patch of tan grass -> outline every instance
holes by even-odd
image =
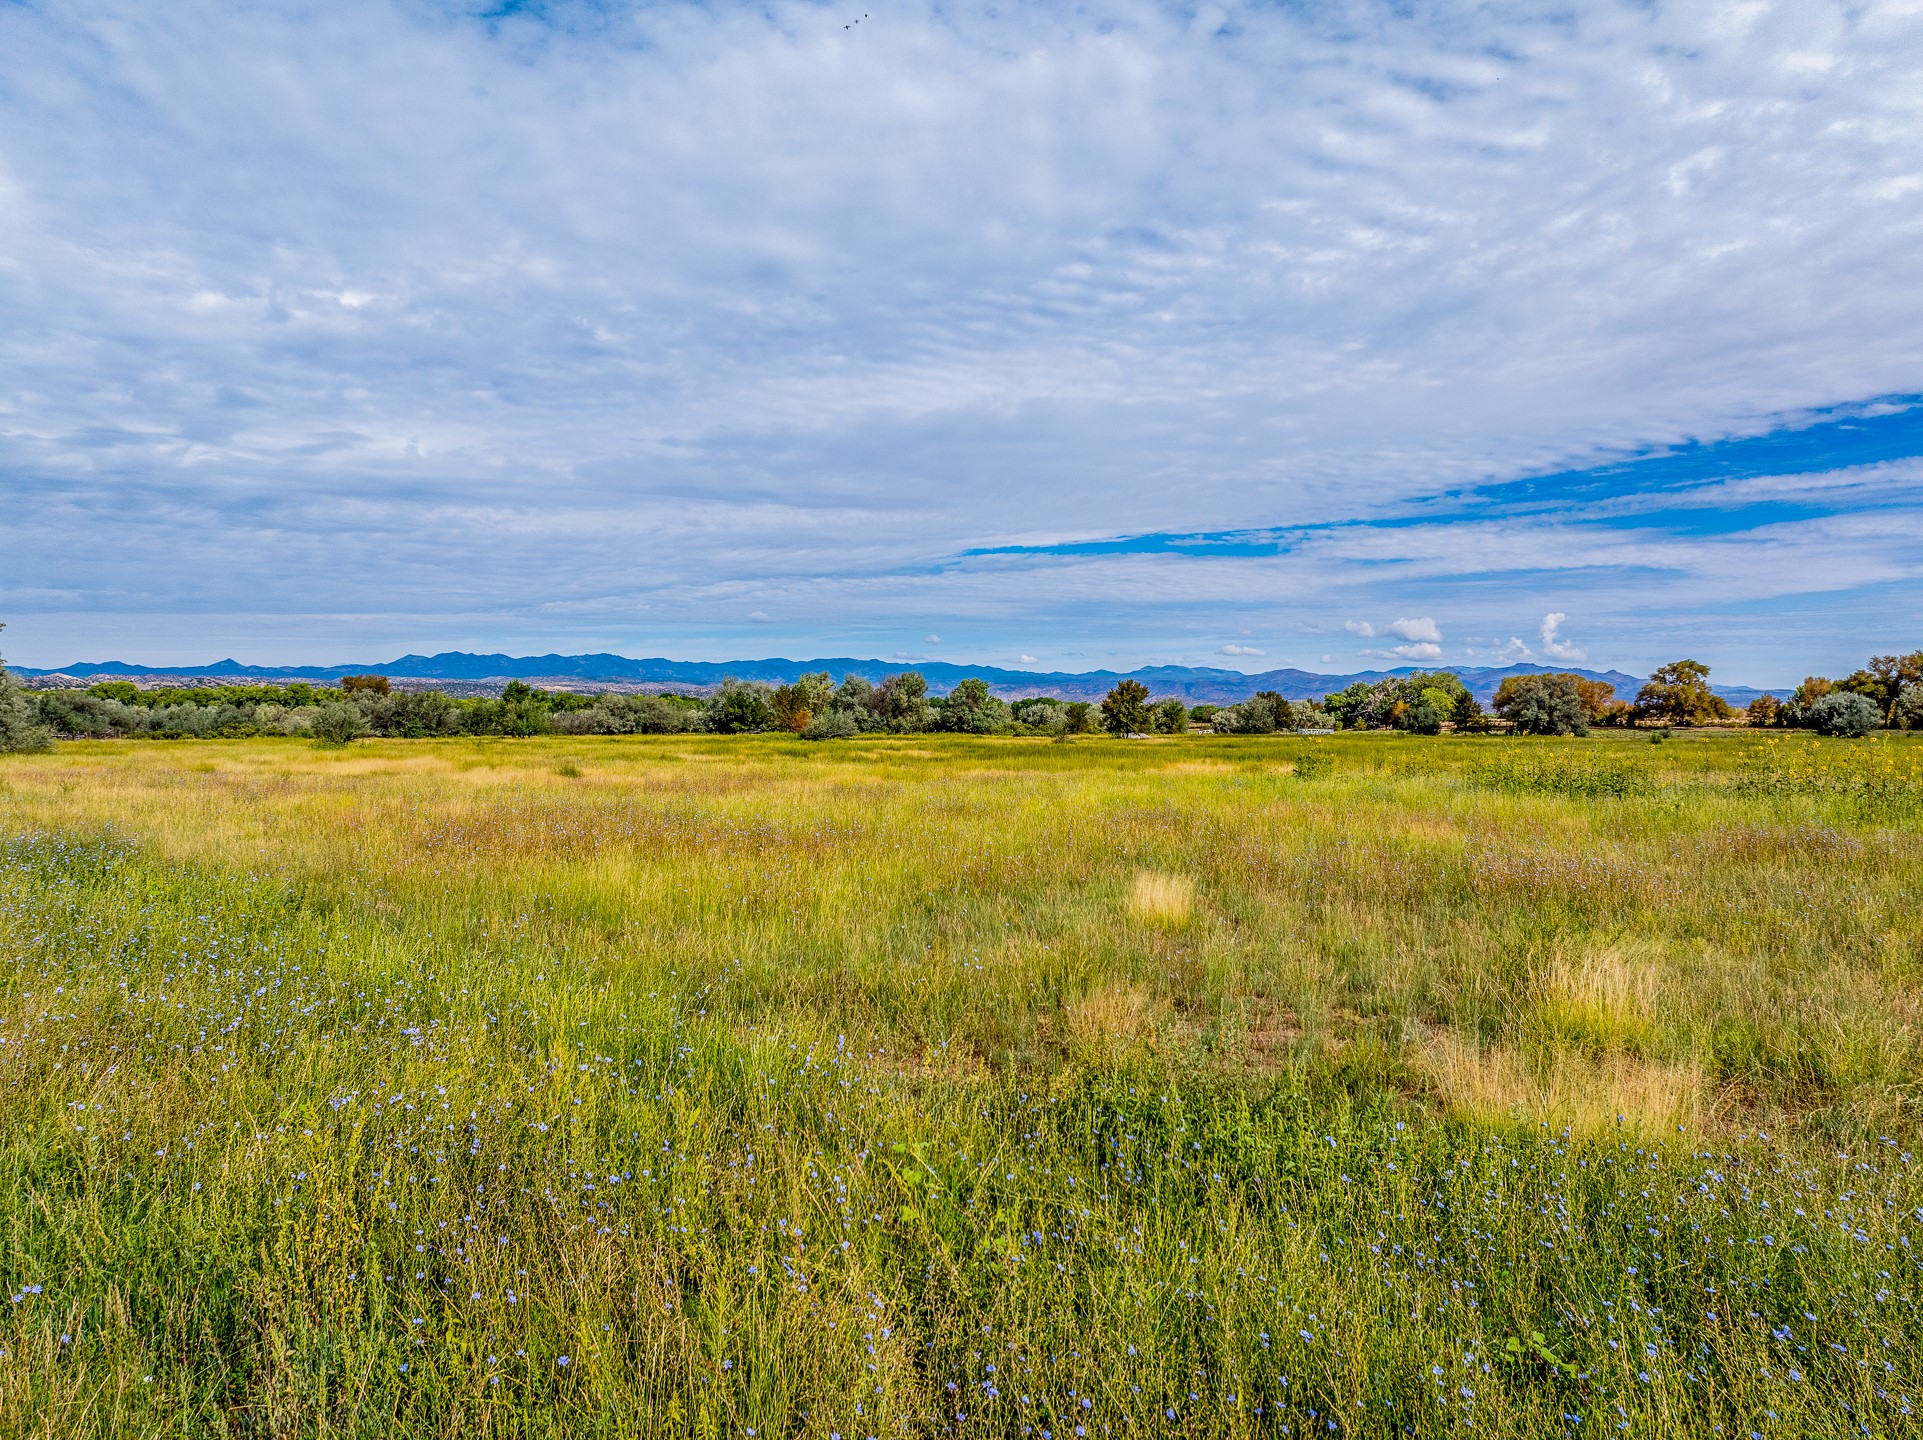
[[[1537,972],[1537,1016],[1551,1048],[1575,1047],[1597,1054],[1625,1051],[1642,1052],[1651,1047],[1662,997],[1662,974],[1652,956],[1633,947],[1613,946],[1573,957],[1559,956]]]
[[[1185,925],[1192,916],[1194,901],[1194,882],[1186,877],[1143,871],[1136,875],[1130,897],[1129,908],[1136,917],[1152,924],[1173,927]]]
[[[1705,1076],[1694,1063],[1669,1064],[1620,1055],[1597,1057],[1561,1050],[1534,1063],[1518,1049],[1502,1046],[1484,1049],[1454,1031],[1433,1032],[1415,1053],[1417,1068],[1451,1107],[1479,1119],[1542,1122],[1580,1134],[1601,1134],[1619,1127],[1647,1135],[1675,1134],[1678,1126],[1699,1130],[1708,1115]]]
[[[1095,987],[1063,1011],[1062,1022],[1070,1049],[1111,1055],[1151,1040],[1157,1027],[1154,1002],[1145,988],[1108,982]]]

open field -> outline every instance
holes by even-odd
[[[1923,1377],[1917,1246],[1923,1246],[1923,739],[1689,734],[1544,741],[1370,737],[1044,741],[921,736],[812,745],[773,737],[375,742],[332,751],[289,740],[84,743],[0,761],[0,1160],[5,1169],[0,1432],[49,1435],[1394,1435],[1896,1435],[1916,1432]]]

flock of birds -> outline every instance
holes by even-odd
[[[866,12],[856,20],[848,23],[844,25],[844,30],[850,30],[867,18],[869,18]]]

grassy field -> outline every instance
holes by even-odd
[[[379,742],[328,752],[297,741],[99,742],[0,761],[1,1432],[52,1436],[937,1435],[1907,1435],[1921,1404],[1919,1089],[1923,1053],[1923,741],[1702,734],[1540,742],[1383,736],[1080,742],[914,737],[810,746],[773,737]]]

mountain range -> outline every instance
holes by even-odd
[[[49,671],[14,666],[15,673],[40,683],[125,678],[148,684],[176,684],[191,680],[227,683],[335,682],[350,674],[380,674],[408,686],[441,681],[465,690],[495,688],[514,678],[555,688],[584,689],[605,686],[705,690],[728,678],[781,684],[809,672],[827,671],[837,678],[851,673],[874,680],[903,669],[918,669],[939,694],[968,676],[983,678],[995,694],[1009,699],[1044,694],[1072,700],[1097,700],[1123,678],[1139,680],[1157,697],[1174,696],[1190,704],[1235,702],[1259,691],[1275,691],[1292,700],[1317,698],[1355,682],[1419,673],[1420,666],[1329,675],[1289,667],[1254,674],[1210,667],[1154,666],[1127,671],[1037,672],[935,661],[908,664],[846,657],[699,662],[599,654],[520,657],[456,652],[356,665],[263,667],[227,660],[193,667],[152,667],[117,661],[76,664]],[[1518,664],[1502,667],[1449,667],[1486,703],[1506,676],[1562,671],[1613,684],[1619,698],[1632,699],[1644,679],[1619,671]],[[1718,686],[1717,693],[1740,706],[1765,692],[1749,686]]]

